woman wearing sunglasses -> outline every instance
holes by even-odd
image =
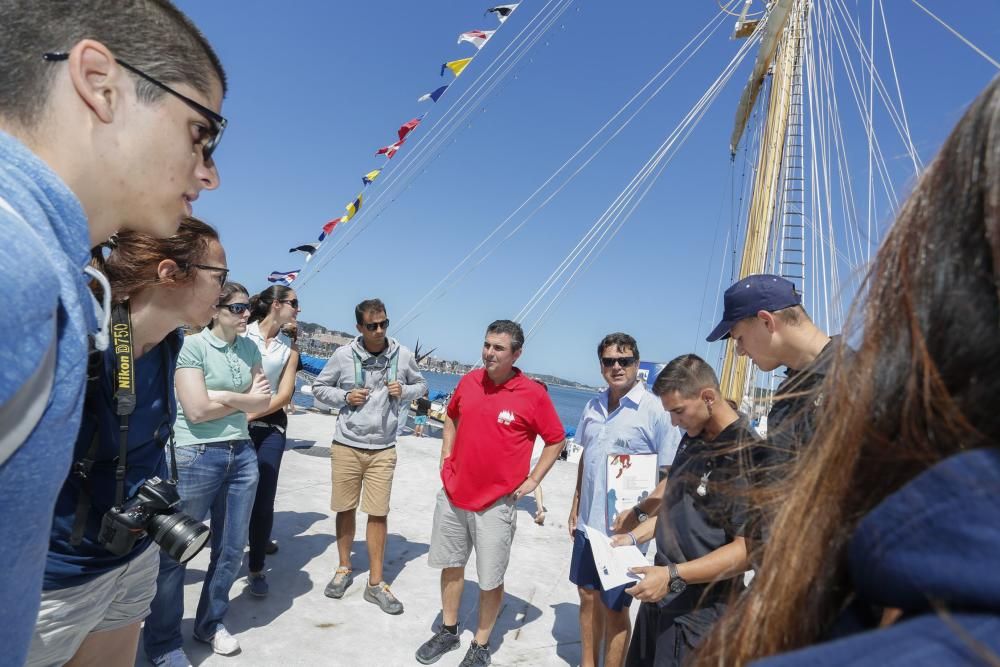
[[[239,643],[227,631],[222,621],[229,605],[229,591],[241,565],[258,478],[257,457],[249,437],[247,413],[261,413],[271,401],[270,386],[262,369],[261,356],[256,344],[244,337],[250,312],[249,294],[242,285],[230,282],[224,285],[217,309],[207,329],[186,338],[177,362],[175,385],[179,406],[175,427],[177,441],[176,456],[182,510],[197,520],[211,516],[211,555],[195,617],[193,638],[211,645],[214,652],[227,656],[239,650]],[[184,610],[183,593],[185,566],[163,557],[157,582],[158,589],[142,636],[146,653],[156,665],[189,665],[182,648],[181,625]]]
[[[249,543],[250,548],[248,585],[250,594],[263,597],[269,590],[264,573],[265,555],[271,545],[270,536],[273,522],[274,502],[281,461],[286,442],[287,416],[284,409],[294,394],[298,355],[289,336],[281,332],[285,326],[296,324],[299,304],[295,291],[285,286],[275,285],[250,298],[251,310],[246,336],[258,346],[262,359],[262,367],[272,389],[270,401],[266,408],[260,412],[248,414],[250,436],[257,453],[259,481],[250,522]]]
[[[108,277],[116,325],[115,345],[91,358],[81,426],[74,448],[74,467],[61,488],[53,516],[41,604],[28,659],[30,665],[80,664],[131,665],[134,661],[141,621],[147,614],[154,595],[159,564],[158,549],[149,535],[143,533],[133,544],[117,545],[103,539],[102,521],[117,502],[116,468],[122,442],[115,393],[121,389],[115,348],[124,342],[119,328],[128,323],[132,350],[132,390],[136,404],[128,417],[123,501],[130,502],[151,478],[169,479],[165,448],[176,412],[174,396],[174,368],[183,339],[177,329],[183,324],[201,326],[210,320],[218,301],[220,272],[225,272],[226,257],[214,228],[188,217],[173,237],[162,239],[136,232],[121,232],[106,246],[112,249],[105,259],[103,246],[95,252],[94,265]],[[218,267],[214,271],[199,266]]]

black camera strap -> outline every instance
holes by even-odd
[[[127,471],[127,460],[129,417],[136,408],[134,363],[129,302],[125,301],[114,306],[112,310],[112,343],[116,360],[114,376],[115,392],[114,396],[115,410],[119,418],[119,454],[115,473],[116,485],[115,506],[121,506],[125,499],[125,478]],[[90,473],[95,463],[100,444],[100,429],[98,425],[85,456],[74,464],[72,472],[82,479],[70,542],[71,546],[81,543],[86,524],[86,519],[91,507],[92,494]],[[177,474],[174,452],[174,440],[172,424],[168,424],[168,444],[171,451],[171,481],[176,482]],[[88,374],[91,381],[101,382],[103,363],[96,363]],[[164,362],[164,373],[168,373],[171,359],[164,341],[161,345]],[[164,407],[169,406],[171,386],[164,380]],[[103,353],[97,352],[97,358],[103,361]]]

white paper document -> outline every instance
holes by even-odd
[[[658,482],[657,458],[656,454],[611,454],[607,460],[607,486],[606,521],[607,529],[610,533],[615,516],[621,512],[630,510],[654,490]]]
[[[586,536],[589,541],[595,564],[603,590],[607,591],[620,586],[633,584],[640,580],[642,576],[628,572],[630,568],[646,566],[650,564],[645,555],[634,545],[618,547],[611,547],[610,538],[602,532],[585,525]]]

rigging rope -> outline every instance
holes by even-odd
[[[351,243],[399,196],[399,192],[375,214],[373,210],[388,196],[391,188],[403,189],[434,156],[433,152],[447,141],[475,109],[510,72],[569,7],[575,0],[547,0],[544,6],[528,22],[494,60],[420,138],[406,155],[405,160],[382,177],[380,189],[367,205],[355,218],[355,225],[327,250],[321,249],[325,257],[313,264],[314,270],[300,279],[297,288],[302,289]]]
[[[588,251],[543,312],[529,330],[534,332],[560,296],[572,282],[573,278],[585,267],[589,258],[608,245],[601,242],[607,237],[608,243],[618,232],[644,197],[666,165],[676,152],[670,153],[675,146],[680,147],[717,97],[752,47],[759,39],[764,23],[761,23],[753,35],[741,47],[723,71],[625,188],[588,231],[515,317],[519,322],[527,318],[553,288],[560,277],[566,274],[570,265],[589,247]],[[636,197],[636,192],[649,179],[648,185],[642,194]],[[624,208],[633,203],[627,214]]]
[[[720,11],[700,30],[656,73],[537,188],[502,221],[440,280],[412,306],[401,319],[399,330],[413,322],[426,310],[423,306],[432,298],[436,301],[443,297],[447,291],[483,263],[490,255],[515,234],[572,181],[646,107],[681,70],[723,24],[725,15]],[[519,213],[571,164],[590,145],[676,62],[683,57],[690,48],[691,50],[681,62],[624,121],[590,156],[516,226],[494,246],[488,249],[478,261],[455,278],[456,273],[465,265]]]
[[[925,12],[962,41],[996,68],[1000,70],[1000,62],[990,56],[951,26],[945,22],[939,17],[933,13],[916,0],[911,0],[916,6]]]
[[[912,161],[915,175],[917,175],[921,172],[922,166],[913,143],[901,88],[885,13],[883,0],[879,0],[879,7],[890,61],[894,80],[896,87],[907,144],[908,151]]]

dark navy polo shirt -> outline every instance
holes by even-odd
[[[746,495],[749,471],[744,461],[749,460],[749,452],[760,440],[743,415],[728,426],[712,442],[698,436],[684,435],[668,475],[668,481],[660,509],[656,529],[657,552],[655,558],[656,565],[687,562],[702,557],[742,536],[748,520],[748,499]],[[728,593],[729,586],[715,586],[721,597]]]
[[[96,378],[88,382],[81,427],[75,443],[74,462],[87,455],[95,432],[99,435],[99,448],[91,474],[91,504],[82,541],[74,547],[70,542],[82,480],[71,472],[60,490],[54,513],[44,580],[44,590],[62,589],[80,585],[128,562],[143,552],[152,542],[148,536],[137,542],[131,553],[120,557],[112,554],[97,542],[102,517],[115,501],[115,470],[119,453],[119,421],[113,400],[115,362],[113,346],[108,347]],[[154,476],[166,479],[168,474],[165,456],[166,436],[176,414],[176,402],[173,389],[176,360],[183,338],[175,332],[135,361],[136,407],[129,420],[125,497],[130,499],[147,479]]]

